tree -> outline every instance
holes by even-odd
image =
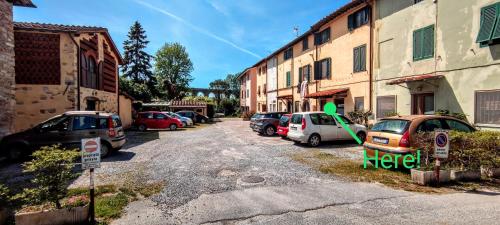
[[[229,95],[233,94],[235,98],[239,98],[240,94],[240,83],[238,79],[237,80],[238,75],[232,74],[228,74],[225,79],[225,80],[229,87],[229,91],[230,93]]]
[[[137,100],[140,100],[144,102],[150,102],[154,96],[150,88],[146,84],[142,83],[136,83],[133,81],[129,79],[123,77],[119,77],[119,83],[120,89],[124,91],[128,94],[130,95]]]
[[[141,96],[134,95],[134,91],[126,88],[141,89],[140,85],[145,85],[149,89],[151,94],[158,95],[157,91],[155,90],[156,86],[156,80],[151,70],[151,66],[150,62],[153,57],[144,51],[148,43],[146,34],[140,23],[137,20],[131,27],[128,35],[128,39],[124,41],[124,64],[121,69],[124,78],[133,81],[129,86],[120,88],[125,91],[135,98],[145,101]]]
[[[229,88],[229,84],[225,81],[227,80],[218,79],[213,81],[209,83],[209,89],[210,89],[215,92],[216,95],[215,98],[217,102],[217,105],[219,105],[221,98],[221,94],[223,94],[227,97],[229,97],[230,93]]]
[[[155,76],[157,80],[161,96],[166,98],[167,100],[180,99],[189,91],[189,84],[193,79],[191,73],[193,70],[193,65],[185,48],[185,47],[178,43],[166,43],[162,48],[158,50],[155,56],[156,63],[155,66]]]

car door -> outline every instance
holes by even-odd
[[[145,123],[148,128],[156,128],[156,126],[153,113],[144,113],[143,116],[143,123]]]
[[[443,125],[442,121],[439,119],[427,119],[429,120],[425,120],[418,125],[416,131],[417,132],[433,132],[437,129],[443,129],[444,126]]]
[[[169,117],[166,115],[162,113],[154,113],[154,123],[156,127],[154,128],[160,129],[164,129],[168,127],[169,125]]]
[[[324,113],[322,113],[318,115],[319,117],[319,121],[321,133],[320,134],[323,141],[329,141],[337,139],[338,135],[337,130],[337,124],[333,118],[333,117]]]
[[[72,128],[70,133],[67,138],[69,143],[67,145],[71,148],[80,148],[82,139],[99,137],[99,127],[97,118],[95,116],[87,115],[74,115],[72,121]]]
[[[350,140],[354,139],[352,137],[346,129],[344,129],[340,123],[341,122],[336,121],[337,123],[337,130],[338,136],[337,138],[341,140]],[[348,127],[352,130],[354,130],[354,123],[345,117],[341,115],[338,116],[340,117],[347,126]]]
[[[56,144],[67,145],[67,140],[66,138],[70,131],[71,117],[67,116],[62,116],[50,120],[43,123],[39,125],[29,138],[30,143],[36,150],[43,146],[48,146]]]

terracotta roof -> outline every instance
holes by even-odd
[[[432,74],[428,74],[413,76],[406,77],[400,78],[386,83],[389,85],[392,85],[410,82],[418,81],[422,81],[432,79],[438,79],[444,77],[444,75],[437,75],[433,73]]]
[[[344,88],[342,89],[335,89],[323,91],[321,91],[309,94],[306,96],[304,97],[308,98],[312,98],[327,97],[333,96],[333,95],[346,92],[350,89],[348,88]]]
[[[114,50],[118,57],[119,64],[123,64],[123,59],[121,56],[120,52],[117,48],[110,35],[107,29],[102,27],[88,26],[69,25],[55,24],[42,23],[28,22],[14,22],[14,30],[38,31],[45,32],[57,32],[80,33],[100,33],[104,34],[107,39],[108,43],[110,44],[112,49]]]
[[[36,8],[36,5],[33,4],[31,0],[11,0],[9,1],[13,3],[13,5],[17,6],[28,7]]]
[[[169,106],[172,107],[205,107],[208,105],[204,102],[197,101],[191,100],[174,100],[170,102]]]

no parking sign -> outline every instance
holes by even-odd
[[[441,158],[444,159],[448,158],[449,148],[449,138],[448,131],[444,130],[435,130],[435,152],[434,156],[437,158]]]

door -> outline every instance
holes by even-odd
[[[96,111],[96,100],[91,99],[87,99],[86,104],[87,104],[86,106],[86,110],[89,111]]]
[[[336,106],[337,109],[336,112],[341,115],[344,115],[344,99],[335,99],[334,102]]]
[[[320,130],[320,134],[323,142],[324,141],[329,141],[334,140],[336,139],[338,135],[337,128],[337,124],[332,116],[322,113],[323,114],[318,114],[319,118]]]
[[[154,116],[154,122],[156,126],[155,128],[164,129],[169,127],[170,123],[170,118],[166,115],[162,113],[155,113]]]
[[[434,93],[426,93],[422,94],[413,94],[412,97],[412,114],[419,115],[430,115],[434,114],[435,111],[434,106]]]
[[[93,116],[87,115],[77,115],[72,117],[72,128],[71,132],[67,137],[69,144],[72,148],[80,148],[81,143],[81,139],[88,138],[94,138],[99,137],[99,127],[97,118]]]
[[[341,124],[337,121],[337,127],[338,137],[336,138],[343,140],[350,140],[354,139],[352,137],[347,130],[343,128]],[[339,116],[348,127],[352,129],[350,130],[354,130],[354,123],[352,122],[344,116],[340,115]]]
[[[69,133],[70,123],[70,117],[65,116],[61,116],[50,120],[42,124],[36,129],[35,128],[33,132],[30,136],[30,141],[33,146],[38,149],[42,146],[47,146],[55,144],[66,144],[67,141],[66,138]]]

